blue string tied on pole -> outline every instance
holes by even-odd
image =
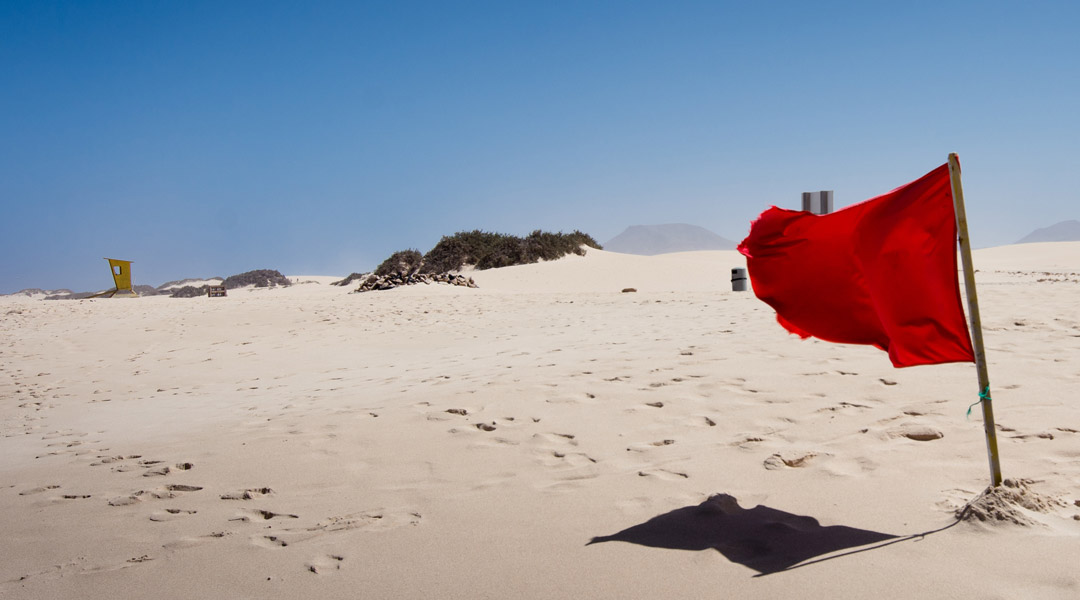
[[[970,419],[971,412],[973,407],[981,403],[985,400],[993,400],[990,396],[990,389],[987,385],[979,394],[979,400],[969,406],[968,411],[967,409],[966,419]]]

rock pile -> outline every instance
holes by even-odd
[[[404,273],[397,272],[384,275],[370,274],[356,290],[358,292],[379,291],[393,289],[400,286],[422,284],[442,284],[474,288],[478,287],[471,277],[467,278],[461,274],[443,273],[437,274],[415,273]]]

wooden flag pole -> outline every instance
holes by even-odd
[[[1001,484],[1002,479],[989,383],[975,281],[962,189],[960,164],[956,153],[949,153],[948,160],[957,227],[968,305],[973,347],[978,377],[978,381],[991,475],[991,484],[995,487]]]

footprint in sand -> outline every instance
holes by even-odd
[[[204,489],[199,486],[177,484],[173,484],[150,490],[141,490],[126,496],[114,498],[108,501],[109,506],[125,506],[134,504],[149,499],[169,499],[178,497],[182,493],[198,491]]]
[[[134,455],[127,457],[117,457],[117,460],[111,461],[115,465],[111,467],[111,471],[120,473],[132,471],[145,468],[146,467],[127,461],[130,459],[134,459],[141,458],[141,455]],[[93,466],[100,463],[92,463],[91,466]],[[101,464],[106,464],[103,460]]]
[[[205,535],[194,537],[185,537],[163,544],[162,548],[172,551],[180,550],[201,545],[210,541],[210,540],[223,538],[234,534],[230,531],[216,531]],[[196,511],[190,511],[193,515]],[[180,517],[180,514],[175,515]]]
[[[445,421],[453,419],[459,416],[465,416],[468,414],[468,410],[463,408],[451,408],[440,412],[428,413],[426,418],[431,421]]]
[[[145,477],[166,476],[171,472],[171,468],[166,465],[158,466],[165,461],[157,460],[144,460],[139,462],[139,466],[148,469],[143,475]]]
[[[276,535],[262,535],[252,538],[252,541],[255,545],[268,548],[277,548],[286,547],[290,544],[280,536]]]
[[[259,498],[273,494],[273,490],[268,487],[263,487],[261,488],[249,488],[236,493],[224,494],[220,496],[220,499],[227,500],[251,500],[257,498]]]
[[[786,451],[788,452],[777,453],[767,458],[764,462],[765,468],[769,470],[777,470],[787,468],[802,468],[807,466],[819,455],[815,452],[797,451]]]
[[[690,478],[687,473],[665,469],[652,469],[645,471],[640,471],[636,474],[640,477],[654,477],[664,481],[672,481]]]
[[[49,485],[37,487],[20,492],[19,495],[22,496],[32,495],[42,493],[46,491],[60,488],[62,486],[53,484],[55,485]]]
[[[675,444],[675,440],[671,439],[665,439],[652,442],[636,444],[626,448],[627,451],[634,452],[644,452],[649,450],[652,448],[667,446]]]
[[[855,408],[856,409],[867,409],[872,408],[867,405],[843,401],[837,405],[823,408],[818,410],[818,412],[833,412],[842,410]]]
[[[299,515],[284,513],[277,513],[272,511],[260,509],[243,510],[244,514],[229,520],[236,521],[249,522],[255,520],[269,520],[277,518],[298,519]]]
[[[756,445],[765,441],[765,437],[756,435],[747,435],[731,443],[733,445],[743,449],[753,449]]]
[[[550,449],[555,446],[578,446],[578,442],[575,434],[557,433],[539,433],[532,436],[532,443],[538,444],[545,448]]]
[[[315,574],[326,574],[341,569],[343,561],[345,560],[344,556],[333,554],[326,554],[309,561],[305,566],[308,571]]]
[[[332,516],[322,520],[312,527],[306,528],[307,532],[333,532],[353,530],[361,528],[373,530],[384,530],[407,526],[414,526],[419,525],[423,516],[418,512],[406,509],[391,510],[381,509],[374,509],[367,511],[352,513],[341,516]]]
[[[173,469],[180,470],[189,470],[194,467],[193,463],[188,462],[184,462],[176,464],[171,467],[166,465],[160,466],[164,461],[158,460],[146,460],[138,462],[141,467],[150,469],[142,475],[146,477],[165,476],[172,472]]]
[[[131,505],[142,501],[142,496],[146,492],[141,491],[127,496],[116,497],[108,501],[108,505],[118,507]]]
[[[179,484],[171,484],[164,486],[164,489],[170,492],[187,492],[198,491],[204,489],[200,486],[198,486]]]
[[[843,457],[839,458],[832,458],[826,465],[822,467],[824,471],[834,476],[845,477],[858,476],[875,471],[878,468],[879,464],[865,457]]]
[[[141,455],[130,455],[126,457],[121,455],[115,456],[99,455],[96,457],[98,461],[90,463],[90,466],[98,466],[120,462],[129,459],[136,459],[141,458]]]
[[[149,520],[159,522],[168,521],[197,513],[197,510],[188,510],[173,508],[169,508],[162,511],[155,511],[149,516]]]
[[[42,436],[41,440],[48,440],[55,439],[63,437],[84,437],[89,434],[83,432],[77,432],[69,430],[70,431],[56,431],[50,432]]]
[[[584,453],[576,452],[567,452],[545,448],[539,448],[533,453],[537,461],[544,466],[557,469],[561,471],[579,472],[586,471],[590,479],[598,476],[591,467],[599,461]]]
[[[1048,431],[1025,434],[1021,434],[1010,436],[1011,439],[1016,439],[1024,441],[1029,441],[1033,439],[1037,439],[1054,440],[1054,435]]]
[[[902,437],[918,441],[930,441],[942,438],[944,434],[938,430],[926,425],[911,423],[904,423],[887,431],[886,435],[891,438]]]

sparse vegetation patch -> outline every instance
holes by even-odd
[[[385,276],[397,274],[403,276],[408,276],[413,275],[419,272],[424,260],[420,252],[414,249],[403,250],[396,252],[381,263],[374,272],[374,276]]]
[[[277,270],[271,270],[263,269],[261,270],[255,270],[228,277],[224,280],[224,286],[228,289],[232,289],[252,285],[259,287],[290,286],[291,282]]]
[[[571,253],[583,255],[582,245],[601,249],[600,245],[589,235],[576,230],[569,234],[534,231],[524,238],[511,235],[474,230],[443,237],[438,244],[423,257],[422,271],[426,273],[440,273],[460,270],[467,265],[475,266],[478,270],[533,263],[543,260],[553,260]]]
[[[191,298],[195,297],[206,296],[208,291],[208,285],[196,286],[187,285],[189,286],[184,286],[173,291],[170,296],[172,298]]]
[[[542,260],[554,260],[571,253],[583,255],[582,245],[602,249],[592,237],[579,231],[569,234],[535,231],[524,237],[474,230],[443,237],[433,249],[423,256],[416,248],[396,252],[384,261],[371,273],[355,273],[332,285],[347,285],[354,281],[363,280],[357,292],[392,289],[402,285],[427,284],[438,283],[470,287],[477,287],[473,280],[456,273],[467,266],[472,266],[479,270],[532,263]]]

